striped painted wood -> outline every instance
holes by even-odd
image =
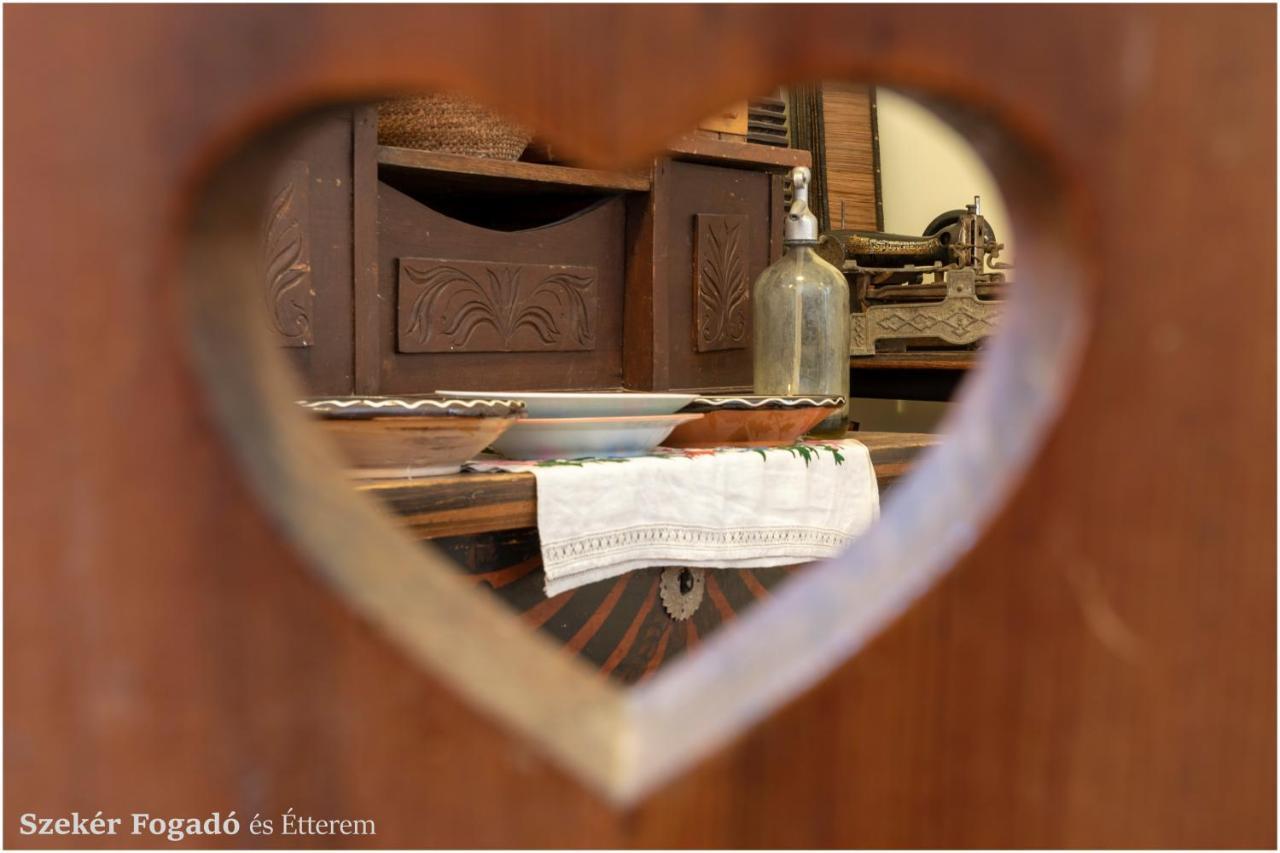
[[[527,625],[558,640],[568,653],[580,655],[610,677],[624,683],[635,683],[653,674],[658,668],[692,647],[757,601],[768,597],[770,590],[802,566],[740,570],[708,570],[705,595],[693,617],[679,623],[663,609],[657,588],[662,568],[650,568],[594,583],[547,598],[543,592],[544,579],[536,529],[528,529],[435,539],[435,544],[445,550],[477,586],[486,588],[519,613]]]

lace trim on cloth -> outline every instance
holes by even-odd
[[[640,569],[674,565],[712,569],[745,569],[798,564],[832,557],[874,522],[880,508],[877,484],[868,449],[854,438],[829,442],[802,442],[785,447],[658,449],[651,455],[608,460],[534,461],[478,460],[471,465],[478,470],[531,471],[537,480],[537,516],[547,596]]]
[[[693,526],[644,525],[542,544],[544,561],[557,562],[600,556],[625,556],[627,552],[667,545],[686,550],[707,550],[731,554],[735,548],[748,548],[754,552],[771,545],[824,549],[836,549],[849,539],[849,533],[835,529],[791,526],[744,529],[725,529]]]

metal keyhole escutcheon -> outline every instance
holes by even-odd
[[[664,608],[670,617],[677,621],[684,621],[695,613],[703,600],[705,588],[705,570],[700,568],[678,567],[668,567],[663,570],[660,582],[660,595]]]

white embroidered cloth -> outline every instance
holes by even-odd
[[[653,455],[620,459],[538,462],[521,462],[486,458],[469,463],[470,470],[531,472],[536,477],[538,522],[547,596],[641,568],[672,565],[713,568],[746,568],[785,565],[831,557],[851,538],[865,530],[879,515],[879,490],[867,448],[856,440],[801,443],[787,448],[695,450],[658,449]]]

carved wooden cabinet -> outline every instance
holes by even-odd
[[[284,161],[271,188],[263,225],[265,314],[313,394],[429,393],[441,388],[496,389],[747,389],[751,383],[751,283],[781,251],[782,175],[794,165],[808,165],[808,152],[685,136],[640,172],[607,172],[543,164],[493,161],[377,146],[375,110],[360,108],[331,118],[308,132]]]
[[[795,165],[808,165],[809,152],[686,136],[640,171],[610,172],[538,163],[504,162],[377,145],[375,109],[365,107],[338,114],[311,129],[291,148],[274,175],[263,220],[265,318],[313,394],[412,394],[454,389],[483,390],[529,389],[746,390],[752,383],[751,285],[781,251],[784,174]],[[474,577],[526,620],[617,681],[637,681],[678,655],[789,575],[794,566],[709,581],[710,601],[681,624],[658,603],[658,570],[601,582],[548,599],[543,594],[535,528],[482,532],[459,528],[438,542]],[[607,624],[592,643],[581,642],[583,625]],[[428,500],[433,507],[450,501],[438,488]],[[469,485],[465,501],[477,499]]]
[[[324,393],[346,393],[353,389],[353,299],[352,276],[353,253],[352,120],[350,113],[333,115],[316,123],[280,166],[269,188],[263,224],[264,316],[292,362],[312,389]]]
[[[625,204],[622,197],[603,198],[572,217],[541,227],[508,232],[489,229],[446,216],[382,182],[378,188],[377,312],[356,330],[378,341],[377,390],[384,393],[430,392],[440,388],[480,389],[620,386],[622,375]]]

